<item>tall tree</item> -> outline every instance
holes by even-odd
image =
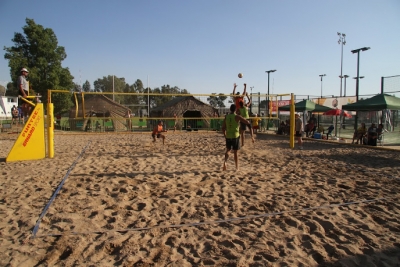
[[[16,88],[16,84],[12,82],[9,82],[8,84],[7,82],[6,89],[7,87],[6,94],[4,95],[9,96],[18,96],[18,89]]]
[[[210,104],[212,106],[216,108],[221,108],[225,107],[225,106],[224,102],[227,98],[228,97],[221,93],[218,95],[215,94],[217,93],[212,93],[212,96],[208,97],[207,100]]]
[[[125,78],[121,77],[122,78],[119,78],[113,75],[108,75],[107,77],[103,75],[103,78],[95,80],[94,83],[94,91],[97,92],[115,92],[114,99],[116,102],[121,103],[123,102],[124,97],[117,94],[124,92],[124,90],[126,86]],[[110,98],[113,99],[113,97],[110,93],[106,95]]]
[[[91,90],[91,85],[89,81],[87,80],[86,80],[82,87],[83,91],[86,92],[90,92]]]
[[[42,102],[47,102],[47,90],[50,89],[64,90],[69,91],[73,86],[73,78],[68,68],[63,68],[61,64],[63,60],[67,57],[64,47],[58,45],[58,41],[56,36],[52,29],[43,27],[42,25],[36,24],[34,20],[27,18],[26,25],[22,28],[24,33],[15,33],[13,38],[14,46],[10,47],[4,47],[5,53],[4,58],[9,61],[10,75],[17,89],[16,83],[22,67],[28,68],[30,85],[36,93],[42,94]],[[71,104],[69,94],[54,94],[58,96],[51,99],[56,113],[67,110]]]
[[[4,86],[0,85],[0,96],[5,96],[6,90],[6,88]]]

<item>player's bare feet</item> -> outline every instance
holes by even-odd
[[[224,162],[223,167],[223,171],[226,171],[227,167],[226,169],[226,162]]]

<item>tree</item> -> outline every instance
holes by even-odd
[[[17,79],[20,74],[21,67],[28,67],[30,85],[35,92],[42,94],[42,102],[47,102],[47,93],[48,89],[66,90],[70,91],[73,86],[73,78],[68,68],[63,68],[61,64],[63,60],[67,57],[64,47],[58,45],[58,41],[56,36],[52,29],[43,27],[42,25],[36,24],[34,20],[26,18],[26,26],[23,27],[23,33],[15,33],[13,38],[14,46],[10,47],[4,47],[5,53],[4,58],[9,61],[8,65],[10,68],[10,75],[16,89],[17,87]],[[68,110],[72,103],[69,100],[71,95],[67,94],[54,94],[58,97],[51,97],[54,104],[55,113]]]
[[[86,80],[82,87],[83,91],[86,92],[91,92],[91,86],[89,81],[87,80]]]
[[[126,86],[125,78],[119,78],[113,75],[108,75],[107,77],[105,76],[104,75],[102,79],[97,79],[94,83],[94,91],[97,92],[113,92],[117,94],[120,93],[124,92],[124,90]],[[114,95],[114,100],[119,103],[122,103],[124,98],[120,95]],[[113,99],[113,95],[107,94],[109,98]]]
[[[7,86],[6,94],[4,95],[9,96],[18,96],[18,91],[14,83],[12,82],[8,82],[6,88]]]
[[[212,96],[208,97],[207,100],[210,104],[212,106],[215,108],[221,108],[225,107],[225,106],[224,102],[227,98],[228,97],[221,93],[218,95],[215,94],[217,93],[212,93]]]
[[[6,90],[6,88],[4,86],[0,85],[0,96],[5,96]]]
[[[134,110],[134,108],[144,104],[147,103],[147,97],[134,95],[127,95],[124,97],[124,101],[123,103],[133,110]],[[127,83],[126,86],[124,90],[124,93],[143,93],[144,91],[143,84],[141,80],[137,79],[134,84],[130,85],[130,87]]]

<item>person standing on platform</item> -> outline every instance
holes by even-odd
[[[21,71],[21,75],[17,78],[18,93],[21,97],[26,98],[29,94],[29,85],[26,79],[29,73],[29,72],[26,68],[22,68]],[[22,108],[22,111],[25,117],[27,117],[30,115],[29,112],[30,109],[29,104],[22,100],[21,99],[19,104],[20,104]]]

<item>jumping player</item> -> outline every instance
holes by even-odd
[[[249,115],[248,108],[251,104],[251,100],[247,93],[246,94],[248,101],[246,104],[244,101],[240,101],[239,104],[239,110],[236,112],[239,113],[244,119],[248,120],[249,119]],[[240,126],[240,131],[241,141],[241,145],[244,146],[244,142],[245,138],[244,133],[245,135],[246,127],[250,128],[249,129],[250,133],[253,143],[254,143],[253,131],[251,125],[252,124],[242,123],[241,121]]]
[[[244,83],[244,90],[242,95],[240,95],[240,92],[237,92],[236,94],[236,87],[237,87],[236,83],[234,83],[233,94],[235,96],[233,96],[237,110],[239,109],[240,105],[239,103],[244,101],[244,97],[246,94],[246,83]]]

